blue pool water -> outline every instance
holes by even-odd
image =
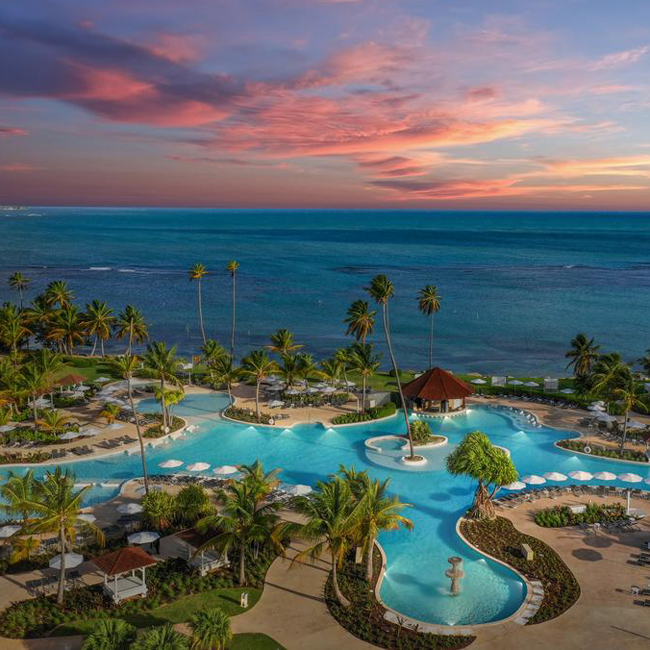
[[[637,465],[581,456],[554,448],[554,441],[576,434],[549,428],[535,428],[511,418],[508,412],[486,407],[473,407],[467,415],[433,423],[432,428],[449,439],[448,446],[425,451],[429,462],[422,471],[403,470],[388,448],[382,454],[365,449],[364,440],[370,437],[404,432],[405,425],[401,417],[353,427],[326,428],[319,424],[298,425],[290,429],[248,426],[221,420],[210,414],[226,405],[227,396],[212,395],[189,395],[176,412],[197,418],[199,432],[147,452],[150,471],[157,473],[179,471],[159,469],[158,464],[172,457],[186,462],[205,461],[213,465],[249,463],[259,458],[267,468],[280,468],[282,481],[313,485],[337,470],[340,464],[353,465],[380,479],[391,478],[391,491],[413,507],[408,514],[415,524],[414,530],[385,533],[379,537],[387,556],[388,566],[380,594],[387,605],[406,615],[426,622],[465,625],[502,619],[517,610],[525,594],[523,584],[512,571],[483,557],[466,546],[455,533],[455,524],[471,502],[475,486],[468,478],[450,476],[444,468],[444,459],[468,431],[479,429],[485,431],[494,443],[508,448],[521,475],[532,473],[609,470],[615,473],[633,472],[647,478],[650,470]],[[141,475],[140,456],[119,455],[69,464],[80,481],[117,482]],[[444,576],[448,558],[454,554],[465,559],[462,595],[452,598],[448,593],[449,581]],[[93,495],[94,499],[110,498],[111,494],[99,492]],[[606,485],[627,485],[614,480]],[[143,403],[141,408],[148,410],[152,403]],[[41,474],[46,470],[39,466],[36,473]]]

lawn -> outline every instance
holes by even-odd
[[[285,648],[268,636],[260,633],[245,633],[235,635],[232,642],[228,645],[226,650],[285,650]]]
[[[65,364],[57,374],[57,379],[70,374],[80,375],[85,377],[86,381],[91,382],[100,377],[119,378],[113,367],[109,362],[98,359],[90,359],[86,357],[67,357]]]

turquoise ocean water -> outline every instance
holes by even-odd
[[[606,349],[620,350],[629,361],[650,347],[650,214],[436,212],[302,211],[260,211],[161,209],[33,208],[24,213],[0,214],[0,301],[12,297],[6,281],[11,272],[21,268],[32,280],[30,298],[53,278],[67,280],[81,302],[102,297],[118,310],[131,301],[141,308],[150,322],[152,336],[176,342],[183,353],[193,352],[200,343],[196,314],[196,285],[188,282],[186,270],[199,260],[213,272],[203,283],[207,335],[227,343],[230,324],[230,278],[222,269],[229,258],[239,259],[239,352],[267,342],[269,334],[281,327],[291,328],[307,350],[322,356],[346,342],[342,320],[350,301],[363,296],[363,288],[374,274],[384,272],[394,281],[396,292],[391,318],[398,363],[414,369],[426,365],[426,319],[417,312],[415,297],[420,286],[436,283],[443,297],[443,308],[436,318],[436,362],[456,370],[540,374],[560,372],[564,366],[563,353],[571,337],[582,330],[597,337]],[[379,330],[374,337],[383,347]]]

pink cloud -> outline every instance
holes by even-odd
[[[622,65],[632,64],[638,62],[650,49],[648,46],[644,46],[627,50],[607,55],[593,62],[590,67],[591,70],[601,70]]]
[[[203,48],[202,38],[196,35],[186,34],[164,33],[160,33],[153,38],[149,47],[152,52],[173,62],[184,63],[195,61],[200,58]]]
[[[29,172],[38,169],[28,164],[15,162],[8,163],[0,164],[0,171],[9,172],[18,172],[16,173]]]
[[[27,135],[29,133],[25,129],[14,127],[0,126],[0,137],[23,136]]]

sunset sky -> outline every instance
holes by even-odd
[[[650,205],[650,1],[644,0],[126,0],[5,0],[0,6],[0,203],[63,205],[146,205],[240,207],[320,207],[450,209],[647,209]]]

